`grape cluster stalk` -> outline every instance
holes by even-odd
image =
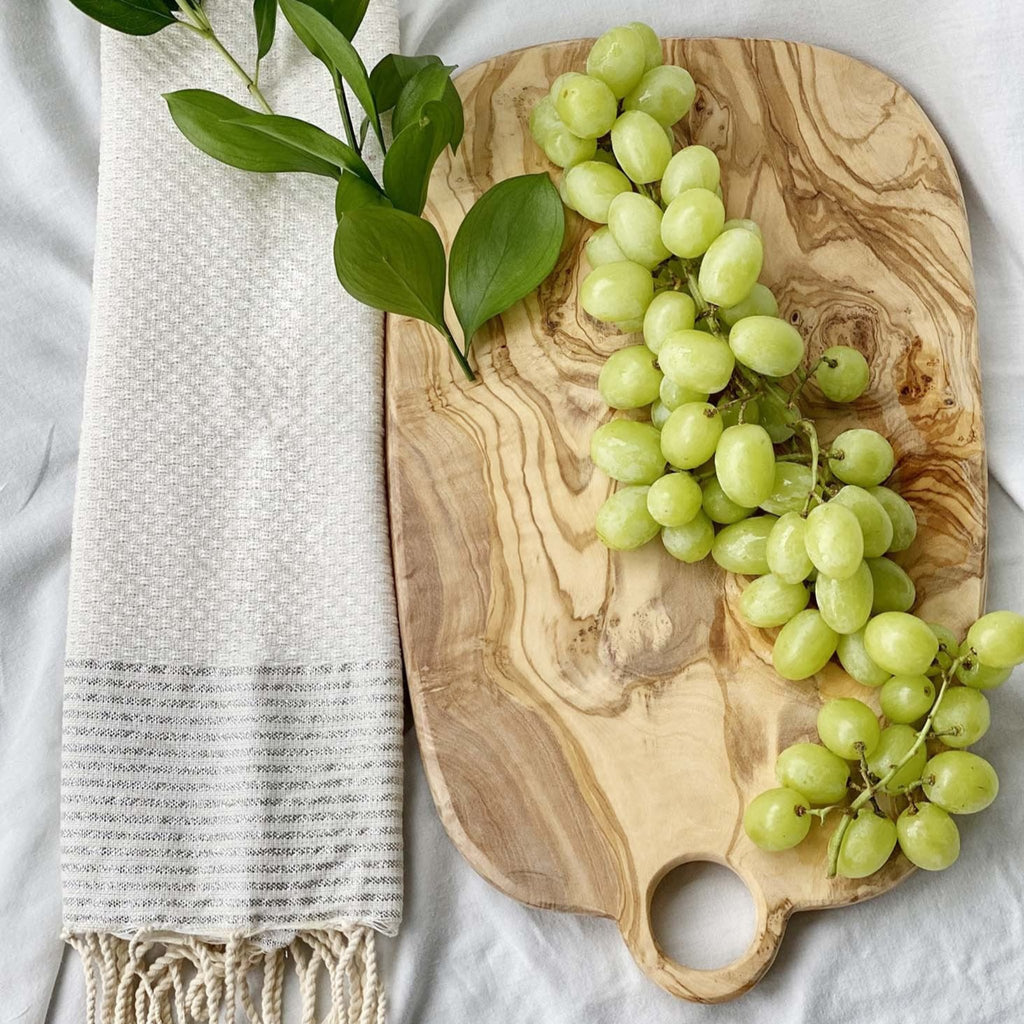
[[[765,256],[762,231],[751,219],[727,219],[718,157],[701,144],[676,148],[673,127],[686,116],[696,97],[696,83],[684,68],[664,64],[660,39],[649,26],[635,22],[607,31],[594,43],[583,70],[560,75],[530,114],[530,133],[552,163],[564,169],[558,183],[564,204],[598,226],[584,245],[590,269],[580,287],[579,303],[592,318],[644,339],[615,350],[599,373],[598,388],[607,406],[627,414],[602,424],[591,437],[590,456],[597,467],[620,484],[596,513],[596,535],[610,549],[628,551],[659,539],[669,554],[685,564],[710,558],[733,573],[752,578],[739,597],[739,613],[754,628],[780,628],[773,645],[773,667],[787,681],[811,678],[834,657],[858,684],[878,689],[884,726],[866,703],[849,697],[824,703],[817,720],[819,743],[798,743],[780,752],[775,768],[778,786],[760,794],[745,809],[746,835],[764,851],[787,851],[808,836],[813,824],[834,825],[828,849],[827,874],[862,879],[883,867],[897,846],[918,867],[936,871],[955,862],[961,845],[954,816],[987,808],[999,790],[996,772],[985,759],[966,750],[987,732],[991,715],[985,692],[1001,685],[1024,659],[1024,616],[1008,610],[985,614],[962,636],[910,613],[917,597],[911,577],[890,555],[908,550],[918,530],[911,505],[886,483],[897,460],[888,439],[870,428],[847,429],[825,445],[799,403],[805,386],[816,386],[831,403],[855,402],[870,386],[870,366],[862,353],[850,346],[830,346],[808,364],[802,334],[782,317],[772,291],[759,281]]]

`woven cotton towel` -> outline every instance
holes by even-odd
[[[247,102],[245,89],[213,50],[190,32],[172,27],[143,41],[104,31],[102,46],[102,132],[94,302],[74,530],[64,709],[62,813],[65,936],[85,957],[93,1021],[234,1020],[236,1007],[269,1022],[280,1019],[282,971],[290,959],[299,973],[309,1021],[318,974],[329,978],[335,1019],[367,1021],[384,1017],[373,956],[373,929],[394,934],[401,915],[401,674],[382,466],[382,320],[343,293],[332,272],[333,194],[330,180],[306,175],[254,175],[223,166],[193,148],[173,126],[161,93],[202,86]],[[260,80],[276,110],[340,130],[330,78],[283,24]],[[207,0],[210,17],[229,49],[251,66],[255,44],[249,0]],[[374,0],[356,41],[368,66],[397,46],[397,20],[391,0]]]

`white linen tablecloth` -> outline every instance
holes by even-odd
[[[0,1024],[77,1024],[84,1020],[82,983],[75,963],[57,977],[61,958],[58,859],[59,718],[70,527],[89,313],[99,116],[98,30],[64,0],[6,0],[0,14],[0,336]],[[994,726],[978,748],[998,766],[1003,788],[993,809],[962,822],[961,861],[940,876],[918,873],[895,891],[867,905],[794,917],[775,966],[753,992],[725,1007],[701,1007],[674,1000],[637,971],[611,922],[525,909],[488,886],[456,853],[436,817],[411,736],[407,738],[406,915],[400,937],[382,950],[394,1024],[474,1024],[478,1022],[718,1024],[931,1024],[938,1021],[1001,1024],[1022,1020],[1024,997],[1024,882],[1019,853],[1024,827],[1024,671],[993,696]],[[798,4],[775,0],[696,0],[675,6],[648,0],[518,0],[513,7],[497,0],[401,0],[403,51],[434,52],[462,66],[531,43],[589,35],[638,17],[663,34],[776,36],[830,46],[876,65],[907,87],[935,122],[954,156],[967,198],[976,272],[990,468],[990,607],[1024,608],[1024,341],[1024,9],[1005,0],[915,2],[911,0],[819,0]],[[749,908],[737,886],[709,875],[665,936],[670,947],[711,964],[741,952],[750,932]]]

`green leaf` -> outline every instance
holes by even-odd
[[[435,228],[428,221],[398,210],[377,206],[363,208],[344,213],[339,220],[334,249],[336,271],[343,287],[354,298],[374,308],[423,320],[447,335],[443,312],[445,273],[445,257],[443,245]]]
[[[335,203],[336,217],[340,219],[343,213],[368,206],[382,206],[389,207],[393,204],[377,187],[369,185],[365,180],[347,171],[341,174],[338,184]]]
[[[482,195],[466,215],[455,236],[450,251],[449,286],[452,302],[463,331],[467,351],[474,335],[481,325],[533,291],[549,274],[557,261],[564,235],[564,215],[559,195],[547,173],[515,177],[499,182]]]
[[[344,167],[371,186],[377,189],[377,184],[371,171],[356,151],[338,138],[307,122],[281,115],[269,115],[247,110],[245,118],[225,121],[225,124],[243,125],[249,129],[309,154],[325,160],[340,171]]]
[[[132,35],[150,35],[177,21],[173,14],[178,5],[172,0],[71,0],[72,4],[91,18],[110,28]]]
[[[334,24],[311,6],[299,0],[279,0],[281,9],[295,32],[306,47],[332,71],[341,75],[368,116],[383,149],[384,145],[379,116],[375,107],[366,70],[361,58],[348,39]]]
[[[307,5],[313,8],[330,21],[349,41],[353,39],[363,19],[369,0],[303,0]]]
[[[441,64],[430,64],[415,74],[403,87],[396,103],[392,120],[393,131],[396,137],[407,125],[421,118],[424,106],[430,102],[441,102],[451,113],[453,124],[452,136],[449,140],[453,152],[461,140],[464,130],[464,122],[461,98],[450,79],[454,67]]]
[[[432,55],[420,56],[407,56],[399,54],[388,54],[378,62],[369,75],[369,82],[378,113],[383,113],[394,107],[405,84],[422,69],[433,64],[441,64],[440,58]]]
[[[256,28],[257,38],[257,60],[262,60],[270,50],[274,39],[276,24],[277,0],[254,0],[253,7],[253,16]]]
[[[324,145],[319,136],[331,138],[310,124],[301,132],[281,126],[281,122],[292,122],[293,119],[257,113],[221,95],[203,90],[184,90],[164,95],[174,122],[190,142],[202,151],[228,165],[251,171],[264,172],[299,171],[339,178],[341,167],[322,156]]]
[[[383,171],[383,179],[385,192],[397,208],[419,216],[425,205],[431,171],[438,157],[451,137],[453,126],[450,112],[439,101],[426,104],[418,121],[408,125],[395,137],[385,156]]]

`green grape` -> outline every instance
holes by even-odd
[[[978,812],[988,807],[997,796],[999,787],[998,777],[991,764],[983,758],[968,751],[953,750],[940,753],[928,760],[922,773],[923,789],[927,799],[951,814],[969,814]]]
[[[608,30],[597,39],[591,49],[586,62],[587,73],[605,83],[616,98],[621,98],[635,88],[643,76],[646,63],[646,47],[642,36],[630,26],[622,26]]]
[[[650,115],[662,125],[667,127],[675,124],[688,113],[695,97],[696,87],[690,74],[683,68],[671,65],[662,65],[647,71],[633,90],[625,97],[623,105],[626,110],[640,110]]]
[[[784,625],[776,638],[773,650],[773,664],[779,675],[788,680],[802,680],[820,672],[835,652],[838,634],[827,625],[817,609],[806,609],[799,612]]]
[[[653,280],[649,270],[631,261],[604,264],[592,270],[582,282],[579,298],[580,304],[587,313],[601,321],[621,321],[642,318],[653,296]]]
[[[776,520],[774,516],[754,516],[726,526],[715,535],[711,553],[715,562],[728,571],[743,575],[759,576],[768,574],[769,569],[765,555],[767,537]]]
[[[702,392],[713,393],[723,390],[729,382],[735,365],[734,356],[726,343],[714,337],[697,330],[680,330],[671,333],[664,341],[658,355],[659,364],[663,373],[681,386]]]
[[[661,451],[661,435],[651,424],[625,419],[614,419],[600,427],[592,435],[590,449],[591,458],[595,465],[613,479],[626,484],[651,484],[663,474],[666,462]]]
[[[806,520],[797,512],[788,512],[783,514],[774,525],[766,546],[766,556],[771,571],[785,582],[797,583],[806,579],[814,567],[806,551],[805,540]]]
[[[939,642],[939,650],[935,660],[944,673],[948,670],[959,651],[959,643],[956,635],[947,627],[939,623],[929,622],[929,627]]]
[[[850,509],[858,519],[863,537],[865,558],[872,558],[880,556],[888,550],[893,536],[892,522],[882,506],[868,491],[855,485],[844,485],[831,500]]]
[[[886,557],[866,559],[874,585],[874,597],[872,607],[872,614],[890,611],[904,612],[913,607],[916,599],[916,589],[909,575],[899,566]]]
[[[674,527],[682,526],[691,521],[702,508],[702,491],[700,485],[686,472],[676,472],[664,475],[652,484],[647,499],[648,511],[661,526]]]
[[[837,656],[844,670],[855,680],[865,686],[874,687],[883,686],[891,678],[889,673],[883,670],[872,661],[864,646],[864,631],[861,629],[852,633],[841,635],[837,647]]]
[[[753,233],[741,228],[733,228],[718,235],[708,248],[701,262],[698,277],[699,289],[705,300],[719,306],[734,306],[747,297],[761,272],[763,253],[762,240]]]
[[[879,741],[867,758],[868,770],[881,781],[908,755],[917,742],[917,733],[910,725],[898,723],[887,726],[881,732]],[[881,789],[888,794],[895,794],[904,791],[920,779],[927,759],[926,749],[923,742],[905,763]]]
[[[612,150],[618,163],[626,175],[633,181],[640,184],[656,181],[661,178],[672,155],[672,146],[662,126],[650,115],[639,110],[627,110],[616,119],[611,129]]]
[[[936,694],[934,683],[925,675],[893,675],[882,685],[879,696],[882,712],[889,721],[896,724],[912,724],[925,716],[933,705]]]
[[[588,239],[584,247],[584,253],[591,268],[594,269],[605,264],[626,261],[627,257],[618,246],[608,226],[601,226]]]
[[[701,188],[692,188],[684,191],[668,204],[661,225],[661,241],[672,253],[684,258],[694,258],[703,254],[721,231],[725,219],[724,204],[712,191]]]
[[[965,641],[959,649],[958,656],[964,659],[958,668],[956,674],[958,680],[966,686],[980,690],[987,690],[997,688],[1009,678],[1013,671],[1012,667],[1002,668],[996,668],[983,664],[976,656],[971,653],[969,642]]]
[[[763,239],[763,235],[759,226],[755,221],[749,219],[737,218],[733,218],[726,221],[725,228],[741,228],[753,232]],[[777,312],[768,315],[776,315]]]
[[[879,814],[868,806],[859,810],[847,829],[840,844],[837,865],[837,875],[852,879],[864,878],[876,872],[885,864],[895,847],[897,839],[897,829],[895,823],[887,817]]]
[[[544,96],[531,110],[529,121],[529,128],[532,136],[537,145],[543,148],[549,136],[555,131],[565,130],[565,127],[558,115],[553,100],[548,96]]]
[[[726,495],[740,506],[751,507],[759,505],[768,498],[771,493],[775,477],[775,465],[774,450],[769,436],[763,428],[755,424],[738,424],[724,429],[715,452],[715,471],[720,484]]]
[[[962,749],[973,745],[987,732],[991,722],[989,702],[978,689],[961,686],[947,689],[932,719],[932,729],[947,747]]]
[[[616,98],[607,85],[598,78],[573,72],[569,72],[558,76],[553,83],[550,93],[560,120],[571,133],[583,139],[595,139],[609,132],[615,122],[617,110]]]
[[[716,477],[711,477],[702,484],[704,511],[713,522],[724,525],[732,524],[748,517],[756,510],[738,505],[726,495]]]
[[[758,423],[759,408],[757,399],[742,400],[730,398],[727,391],[719,400],[716,406],[722,416],[724,427],[739,425],[741,410],[743,415],[743,423],[754,424]]]
[[[804,344],[800,333],[790,324],[774,316],[754,315],[745,317],[733,325],[729,334],[729,344],[739,362],[758,373],[771,377],[782,377],[794,372],[804,356]]]
[[[772,488],[769,495],[761,504],[761,508],[770,513],[778,515],[802,510],[812,485],[813,478],[809,467],[794,462],[775,462]]]
[[[661,241],[662,210],[654,200],[635,192],[623,192],[613,198],[608,211],[608,226],[618,246],[628,259],[651,270],[671,255]]]
[[[603,224],[607,222],[611,202],[618,195],[632,190],[628,178],[617,168],[597,160],[587,160],[571,167],[566,174],[565,183],[572,207],[588,220]]]
[[[976,621],[969,629],[967,635],[967,643],[982,663],[993,668],[1011,668],[1024,661],[1024,616],[1014,612],[1002,610],[988,613]]]
[[[831,444],[830,470],[839,480],[866,488],[882,483],[891,473],[894,465],[894,454],[890,443],[880,434],[870,429],[856,428],[842,432]]]
[[[660,431],[672,411],[659,400],[657,400],[652,404],[650,413],[652,424]]]
[[[774,444],[782,443],[792,437],[795,432],[794,426],[801,418],[801,413],[798,408],[788,406],[786,402],[770,392],[763,396],[760,402],[760,423],[767,430]]]
[[[645,345],[633,345],[618,350],[612,353],[603,366],[598,379],[598,389],[605,402],[614,409],[626,410],[639,408],[649,405],[658,398],[662,376],[653,355]]]
[[[901,812],[896,822],[898,841],[903,854],[918,868],[931,871],[942,870],[950,866],[957,860],[960,850],[960,839],[958,827],[947,812],[935,804],[923,802],[907,808]]]
[[[906,550],[914,540],[917,530],[917,521],[912,508],[904,498],[888,487],[878,485],[868,489],[870,493],[884,508],[893,526],[893,537],[888,550],[894,552]]]
[[[719,318],[725,326],[731,328],[742,319],[753,316],[765,316],[774,317],[778,315],[778,305],[772,292],[763,284],[755,283],[745,298],[735,305],[719,309],[718,314]],[[723,231],[741,227],[747,222],[727,221],[723,226]]]
[[[561,130],[550,134],[543,148],[546,156],[552,163],[567,170],[580,163],[594,159],[596,152],[596,143],[594,139],[582,139],[572,134],[566,127]],[[569,195],[566,189],[563,201]],[[567,203],[571,208],[575,209],[574,205]]]
[[[865,647],[870,657],[883,669],[895,675],[924,675],[931,665],[938,651],[938,640],[923,620],[904,612],[888,611],[874,616],[865,627]]]
[[[696,310],[691,296],[682,292],[669,289],[657,292],[644,315],[643,332],[647,347],[657,354],[669,334],[675,331],[693,329]],[[689,398],[685,401],[706,401],[707,394],[702,394],[700,398]],[[678,407],[670,404],[671,408]]]
[[[661,199],[666,205],[684,191],[691,188],[704,188],[713,192],[718,188],[720,180],[720,168],[718,160],[713,151],[699,144],[685,147],[674,154],[665,170],[661,183]]]
[[[678,527],[665,527],[662,531],[662,542],[668,553],[678,560],[688,563],[698,562],[710,553],[714,538],[714,527],[704,512],[700,511],[688,523]]]
[[[651,540],[658,534],[660,527],[650,514],[647,507],[648,486],[626,486],[611,494],[599,509],[596,518],[596,528],[597,536],[605,546],[614,550],[633,550],[642,546]]]
[[[739,601],[739,610],[743,617],[750,625],[761,628],[770,628],[783,625],[806,607],[810,596],[808,589],[801,583],[791,584],[783,581],[772,573],[753,580],[744,590]]]
[[[838,698],[826,702],[820,710],[817,719],[817,730],[822,743],[836,755],[847,760],[858,760],[862,752],[866,757],[874,750],[879,741],[881,730],[875,713],[864,703],[853,698]]]
[[[870,615],[873,592],[872,575],[864,561],[852,576],[839,580],[820,572],[815,582],[815,598],[821,615],[828,625],[840,634],[852,634],[864,628]]]
[[[808,555],[815,568],[834,579],[845,579],[856,573],[863,560],[863,539],[858,520],[848,508],[831,503],[817,505],[808,515],[804,539]]]
[[[558,175],[556,185],[560,198],[564,206],[569,209],[573,209],[568,193],[566,182],[566,176],[564,172]]]
[[[545,97],[532,109],[530,121],[530,128],[534,138],[550,161],[561,167],[568,168],[578,163],[593,159],[597,151],[596,140],[581,138],[571,132],[560,120],[551,97]]]
[[[852,402],[863,394],[868,385],[870,375],[866,358],[857,350],[847,346],[833,346],[824,351],[814,376],[823,394],[832,401],[840,403]]]
[[[693,469],[705,462],[713,455],[723,429],[720,415],[714,407],[706,403],[687,403],[673,410],[661,431],[661,446],[665,459],[677,469]]]
[[[850,772],[848,763],[824,747],[817,744],[804,742],[792,745],[781,752],[776,761],[775,768],[776,777],[781,785],[801,793],[814,805],[830,805],[840,802],[846,795]]]
[[[779,852],[796,846],[805,838],[810,829],[811,816],[806,813],[810,801],[800,793],[788,788],[776,788],[760,793],[747,807],[744,814],[743,823],[746,834],[759,848],[771,852]]]
[[[707,393],[684,387],[678,384],[667,376],[662,379],[660,387],[660,396],[661,400],[669,410],[673,411],[683,405],[692,403],[705,404],[709,397]],[[660,297],[656,295],[655,302]]]
[[[645,56],[645,71],[661,65],[663,60],[661,41],[656,32],[647,24],[638,21],[628,22],[628,27],[636,31],[640,37],[644,46]]]

